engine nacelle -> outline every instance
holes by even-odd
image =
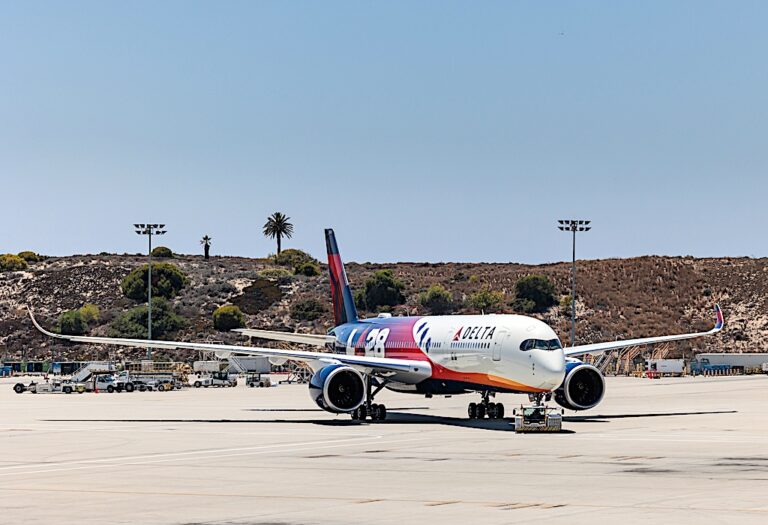
[[[554,398],[559,405],[570,410],[585,410],[595,407],[602,399],[605,392],[605,382],[602,374],[596,367],[580,362],[566,363],[566,374],[563,383],[555,392]]]
[[[310,395],[317,405],[324,410],[334,413],[346,413],[354,411],[365,401],[366,393],[365,383],[361,373],[352,367],[340,364],[324,366],[312,376],[309,386]]]

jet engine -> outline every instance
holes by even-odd
[[[580,362],[573,362],[566,365],[566,374],[562,385],[554,393],[555,401],[564,408],[572,410],[585,410],[595,407],[602,399],[605,392],[605,382],[602,374],[596,367]]]
[[[354,411],[365,401],[366,393],[365,383],[360,372],[350,366],[339,364],[324,366],[312,376],[309,387],[310,396],[321,409],[334,413],[346,413]]]

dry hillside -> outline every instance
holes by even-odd
[[[580,343],[709,329],[713,321],[711,306],[718,301],[726,314],[726,329],[722,335],[673,348],[672,355],[692,349],[715,351],[762,351],[768,330],[767,304],[768,260],[744,258],[696,259],[692,258],[644,257],[636,259],[579,261],[578,339]],[[30,304],[43,324],[54,328],[59,313],[89,303],[97,304],[103,312],[99,323],[91,327],[90,334],[106,334],[109,323],[121,312],[137,304],[121,295],[120,282],[130,270],[145,262],[144,257],[108,255],[96,256],[87,255],[47,259],[30,265],[26,271],[0,273],[0,357],[7,359],[75,359],[115,357],[126,351],[54,342],[38,334],[24,314],[23,306]],[[297,322],[289,316],[292,302],[313,297],[327,304],[329,300],[327,270],[317,277],[295,276],[280,284],[257,277],[257,272],[273,266],[268,260],[218,256],[207,261],[198,256],[179,256],[171,261],[189,275],[190,283],[173,302],[179,314],[188,319],[188,326],[173,336],[184,340],[240,342],[241,337],[213,329],[212,312],[218,306],[234,302],[246,312],[247,326],[323,333],[333,325],[329,308],[317,322]],[[376,269],[389,268],[405,283],[406,304],[394,309],[393,315],[426,313],[418,303],[418,294],[434,283],[441,283],[460,301],[485,286],[504,292],[508,302],[512,300],[515,280],[527,274],[540,273],[552,278],[559,294],[568,294],[570,265],[566,263],[534,266],[515,264],[403,263],[387,265],[350,263],[347,268],[352,287],[361,286]],[[556,306],[540,316],[555,327],[565,343],[568,339],[569,313]],[[468,305],[458,311],[470,313]]]

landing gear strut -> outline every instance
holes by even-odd
[[[374,398],[385,386],[384,382],[381,383],[370,375],[365,375],[366,387],[366,400],[361,406],[354,410],[351,414],[353,420],[364,421],[369,418],[373,421],[385,421],[387,414],[386,405],[373,403]],[[375,382],[376,389],[372,390]]]
[[[504,405],[501,403],[490,402],[491,392],[482,392],[482,399],[480,403],[470,403],[468,407],[468,414],[470,419],[484,419],[486,416],[490,419],[504,419],[505,410]]]

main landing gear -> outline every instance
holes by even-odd
[[[504,419],[505,409],[502,403],[489,402],[490,392],[482,392],[482,401],[479,403],[470,403],[468,407],[468,414],[470,419],[484,419],[486,416],[490,419]]]
[[[387,414],[387,410],[385,404],[377,404],[373,403],[374,398],[385,386],[384,382],[381,383],[370,375],[365,375],[366,387],[366,401],[351,413],[352,419],[358,421],[365,421],[368,417],[372,421],[385,421]],[[375,382],[376,389],[372,390]]]

